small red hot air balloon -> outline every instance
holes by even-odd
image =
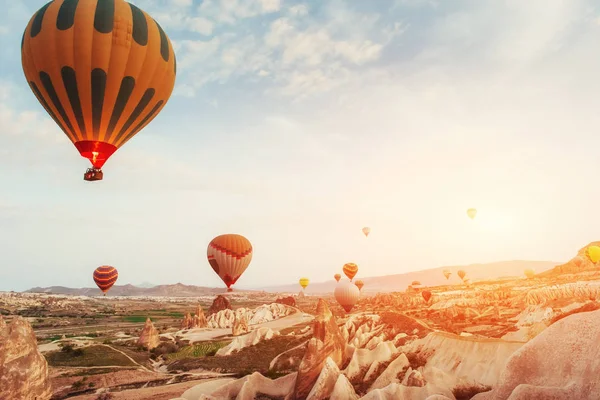
[[[431,300],[432,293],[430,291],[426,290],[422,292],[422,297],[424,298],[425,302],[429,302],[430,298]]]
[[[100,266],[95,270],[93,274],[93,278],[96,284],[104,294],[105,297],[107,291],[114,285],[118,278],[118,271],[114,267],[110,266]]]

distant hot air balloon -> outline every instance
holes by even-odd
[[[357,280],[356,282],[355,280],[355,285],[360,289],[358,290],[362,290],[363,285],[364,287],[364,282],[361,280]]]
[[[467,210],[467,214],[469,218],[474,219],[477,213],[477,210],[474,208],[470,208]]]
[[[301,278],[299,281],[300,286],[304,289],[308,286],[309,283],[309,279],[307,278]]]
[[[529,279],[531,279],[535,276],[535,272],[531,269],[526,269],[524,272],[525,276]]]
[[[362,230],[363,233],[367,238],[370,233],[371,229],[368,227],[363,227]]]
[[[358,300],[360,295],[360,291],[358,287],[353,283],[349,281],[342,281],[335,287],[334,295],[339,304],[343,307],[346,312],[350,312]]]
[[[463,270],[459,270],[457,273],[457,274],[460,278],[461,279],[464,281],[464,277],[466,276],[466,272]]]
[[[451,272],[448,270],[444,270],[443,273],[446,279],[448,280],[451,275]]]
[[[208,245],[207,254],[208,260],[211,266],[227,286],[228,291],[232,291],[231,287],[239,278],[250,264],[252,258],[253,250],[251,243],[243,236],[236,234],[226,234],[215,237]]]
[[[420,281],[414,281],[410,284],[413,286],[421,286],[421,285]]]
[[[432,294],[430,291],[426,290],[422,292],[422,297],[424,298],[425,302],[429,302],[430,298],[431,298]]]
[[[340,281],[341,277],[342,276],[338,273],[334,275],[334,279],[338,282]]]
[[[174,87],[176,72],[176,59],[170,40],[156,21],[137,7],[122,0],[103,1],[89,0],[50,1],[33,15],[24,32],[21,44],[22,67],[29,86],[46,111],[84,158],[89,159],[92,165],[83,176],[86,181],[94,181],[103,179],[102,167],[109,157],[155,118],[168,101]]]
[[[587,252],[590,259],[594,264],[600,261],[600,247],[595,245],[593,245],[588,247]]]
[[[118,278],[118,271],[114,267],[110,266],[99,266],[93,273],[93,278],[96,284],[105,296],[107,291],[114,285]]]
[[[357,273],[358,271],[358,266],[354,263],[346,263],[343,267],[343,271],[346,276],[352,281],[352,280]]]

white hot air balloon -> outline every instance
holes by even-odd
[[[358,300],[360,295],[360,291],[358,287],[353,283],[349,281],[344,280],[339,283],[335,288],[334,295],[338,303],[343,307],[346,312],[350,312]]]

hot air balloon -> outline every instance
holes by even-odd
[[[600,259],[600,247],[595,245],[593,245],[588,247],[587,252],[590,259],[593,264],[597,263]]]
[[[448,280],[451,275],[451,272],[448,270],[444,270],[443,273],[446,279]]]
[[[308,286],[309,283],[309,279],[307,278],[301,278],[299,281],[300,286],[304,289]]]
[[[474,219],[477,213],[477,210],[474,208],[470,208],[467,210],[467,214],[469,218]]]
[[[429,302],[430,298],[431,298],[432,294],[430,291],[426,290],[422,292],[422,297],[424,298],[425,302]]]
[[[251,243],[243,236],[236,234],[225,234],[216,237],[209,243],[207,251],[208,260],[211,266],[227,286],[228,291],[232,291],[231,287],[239,278],[250,264],[252,257],[253,249]]]
[[[531,279],[535,276],[535,272],[531,269],[526,269],[524,272],[525,276],[529,279]]]
[[[94,181],[103,179],[102,167],[109,157],[155,118],[168,101],[174,86],[176,71],[175,55],[170,40],[157,22],[142,10],[123,0],[57,0],[48,2],[33,15],[24,32],[21,45],[22,67],[29,86],[46,111],[84,158],[89,159],[92,165],[83,176],[86,181]]]
[[[349,281],[342,281],[335,287],[334,295],[338,303],[343,307],[346,312],[350,312],[358,300],[360,295],[360,291],[358,287],[353,283]]]
[[[357,273],[358,271],[358,266],[354,263],[346,263],[343,267],[343,271],[346,276],[352,281],[352,280]]]
[[[107,291],[114,285],[118,278],[118,271],[114,267],[110,266],[99,266],[93,273],[93,278],[96,284],[105,296]]]
[[[355,280],[355,285],[357,286],[359,290],[362,290],[363,285],[364,287],[364,282],[361,280],[357,280],[356,282]]]
[[[420,281],[412,281],[411,285],[414,286],[421,286],[421,285]]]
[[[363,227],[362,230],[363,233],[367,238],[371,230],[369,227]]]
[[[463,270],[459,270],[457,273],[457,274],[460,278],[461,279],[464,281],[464,277],[466,276],[466,272]]]
[[[342,276],[338,273],[334,275],[334,279],[338,282],[340,281],[341,277]]]

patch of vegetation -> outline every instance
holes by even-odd
[[[146,321],[147,317],[148,316],[138,315],[127,315],[129,316],[124,316],[122,317],[125,322],[138,323],[143,323]]]
[[[423,352],[419,352],[417,353],[407,353],[406,356],[410,364],[410,367],[414,370],[415,370],[426,365],[428,358],[430,358],[432,354],[424,354]]]
[[[45,356],[50,366],[59,367],[85,367],[108,366],[136,366],[127,357],[120,353],[105,346],[92,346],[74,350],[71,344],[70,346],[65,346],[59,351],[48,353]]]
[[[206,342],[197,343],[193,345],[184,347],[180,349],[180,350],[173,354],[169,354],[168,359],[171,361],[180,359],[213,356],[217,353],[218,350],[228,345],[231,342],[223,341],[204,341]]]
[[[113,400],[114,398],[114,397],[111,393],[107,392],[101,394],[95,399],[98,400]]]

